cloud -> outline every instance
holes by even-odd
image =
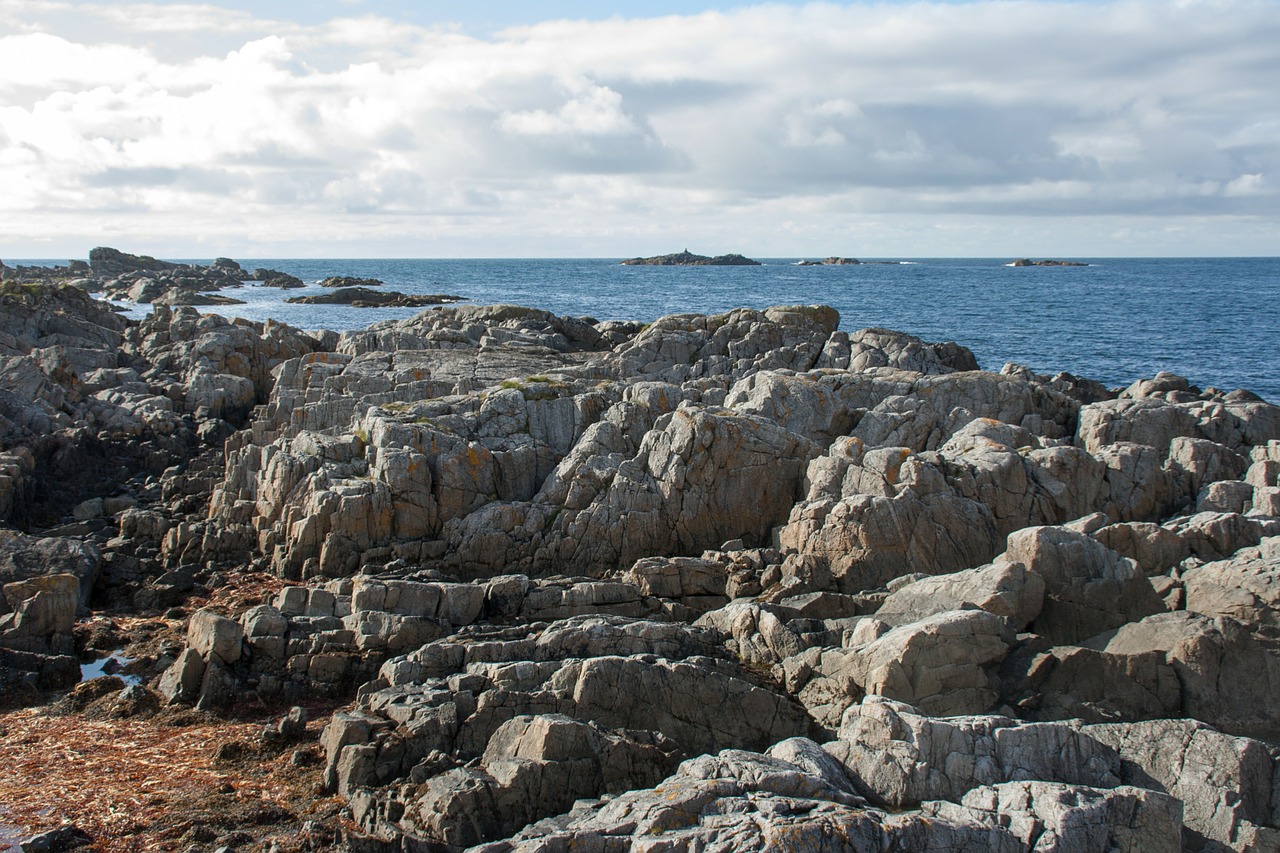
[[[83,4],[81,10],[138,33],[223,32],[244,32],[262,29],[264,23],[247,12],[222,8],[211,4],[124,3],[120,4]]]
[[[842,234],[840,222],[875,217],[980,217],[1195,216],[1226,229],[1249,217],[1272,236],[1280,219],[1280,114],[1270,82],[1280,78],[1280,21],[1270,0],[945,3],[761,6],[731,12],[628,20],[546,22],[479,38],[370,15],[337,18],[317,25],[275,22],[212,4],[67,4],[0,0],[0,21],[25,20],[0,41],[0,167],[9,178],[0,203],[0,231],[34,240],[31,224],[82,234],[90,218],[112,212],[118,226],[142,230],[164,217],[166,231],[238,240],[276,233],[284,240],[372,234],[408,243],[425,230],[444,238],[475,226],[476,217],[503,234],[577,234],[587,255],[592,228],[618,237],[708,230],[817,240]],[[160,50],[151,39],[164,34],[232,39],[232,49]],[[98,37],[59,24],[70,13],[109,24]]]

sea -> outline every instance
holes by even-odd
[[[302,328],[352,330],[378,321],[409,317],[423,309],[385,309],[285,304],[284,298],[323,292],[315,283],[332,274],[377,278],[389,289],[415,294],[450,293],[475,304],[513,304],[543,308],[562,315],[647,322],[672,313],[717,313],[740,307],[822,303],[838,309],[844,330],[879,327],[907,332],[930,341],[953,340],[971,349],[983,369],[997,370],[1010,361],[1047,375],[1063,371],[1119,387],[1164,370],[1180,374],[1199,387],[1244,388],[1280,404],[1280,257],[1149,259],[1071,258],[1088,266],[1012,267],[1009,259],[882,259],[857,265],[798,266],[798,258],[766,258],[761,266],[703,267],[622,266],[617,259],[237,259],[247,271],[263,266],[293,274],[309,284],[306,289],[283,290],[251,284],[221,293],[245,301],[243,305],[201,309],[254,320],[274,319]],[[142,317],[149,307],[125,306],[132,317]],[[8,261],[51,264],[65,261]]]

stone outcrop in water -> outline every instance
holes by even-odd
[[[366,288],[383,286],[384,282],[382,280],[374,278],[366,278],[347,276],[331,276],[323,279],[319,282],[320,287],[333,288],[342,288],[361,287]]]
[[[1267,850],[1280,843],[1280,716],[1274,698],[1280,690],[1280,410],[1249,395],[1205,394],[1166,374],[1114,391],[1074,376],[980,371],[969,350],[881,329],[842,332],[834,310],[814,305],[664,317],[648,325],[603,323],[510,306],[449,307],[343,334],[315,335],[161,308],[143,323],[127,322],[76,291],[41,289],[6,294],[0,460],[7,518],[43,534],[0,542],[0,660],[11,683],[52,689],[74,676],[76,610],[111,602],[154,611],[194,601],[181,642],[154,659],[152,687],[162,701],[217,712],[256,701],[350,700],[324,723],[320,782],[349,808],[349,848],[501,851],[667,849]],[[275,575],[269,590],[218,599],[249,566]],[[99,453],[123,464],[117,480],[73,476]],[[144,460],[159,452],[168,469],[143,476]]]
[[[752,266],[761,265],[760,262],[747,258],[739,254],[730,254],[712,257],[693,254],[686,249],[680,252],[666,255],[643,258],[638,257],[622,261],[621,265],[670,266]]]
[[[267,268],[255,268],[249,277],[254,281],[261,282],[263,286],[285,289],[296,289],[305,287],[305,283],[300,279],[290,274]]]
[[[293,304],[331,305],[349,305],[353,307],[420,307],[453,303],[463,301],[463,297],[442,294],[426,295],[411,295],[396,291],[373,290],[365,286],[341,286],[322,283],[322,286],[337,287],[331,293],[289,298],[284,301]]]
[[[1054,260],[1031,260],[1026,258],[1022,258],[1009,263],[1008,266],[1015,267],[1042,266],[1040,267],[1061,267],[1088,266],[1086,262],[1081,262]]]

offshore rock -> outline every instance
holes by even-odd
[[[761,265],[760,262],[749,259],[737,254],[733,254],[711,257],[694,254],[685,249],[681,252],[666,255],[643,258],[634,258],[622,261],[621,265],[678,266],[728,266]]]
[[[461,297],[442,294],[428,295],[411,295],[396,291],[373,290],[365,286],[351,286],[323,285],[337,287],[329,294],[294,297],[285,300],[289,304],[349,305],[353,307],[420,307],[453,303],[465,299]]]

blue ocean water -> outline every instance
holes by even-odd
[[[1280,258],[1089,259],[1086,267],[1008,267],[1008,259],[935,259],[851,266],[795,266],[795,258],[770,259],[758,267],[621,267],[617,259],[343,260],[238,259],[247,270],[260,266],[286,271],[310,283],[331,275],[374,276],[393,289],[411,293],[452,293],[477,304],[508,303],[545,308],[558,314],[644,321],[677,312],[715,313],[741,306],[760,308],[778,304],[825,303],[839,309],[846,331],[877,325],[908,332],[932,341],[954,340],[973,350],[982,368],[994,370],[1013,360],[1044,374],[1066,371],[1117,387],[1165,369],[1184,375],[1197,385],[1247,389],[1280,403]],[[223,292],[248,303],[215,310],[260,321],[269,317],[305,328],[353,329],[384,319],[413,316],[417,310],[288,305],[282,299],[321,289],[283,291],[251,285]]]

